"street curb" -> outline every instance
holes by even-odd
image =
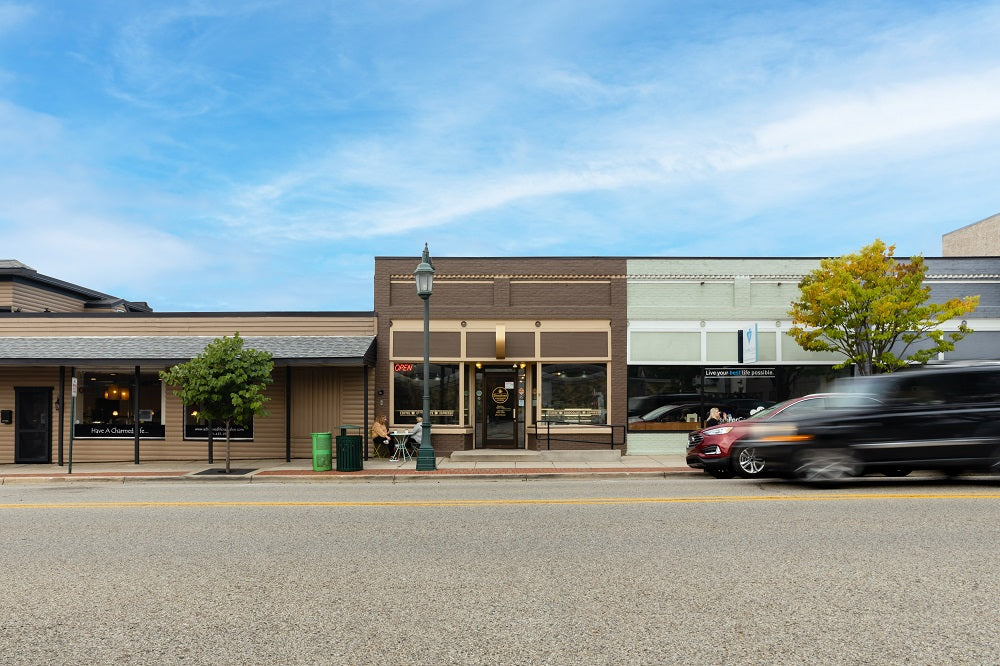
[[[8,476],[0,477],[0,485],[24,485],[67,482],[89,481],[101,483],[124,483],[126,477],[119,475],[89,476],[55,476],[33,475],[12,475]]]
[[[118,472],[67,474],[0,474],[0,485],[88,482],[97,483],[167,482],[226,483],[267,483],[384,482],[395,483],[451,480],[464,481],[501,481],[609,479],[656,479],[683,476],[703,476],[702,470],[675,467],[659,469],[644,468],[617,470],[603,468],[595,469],[579,468],[518,470],[509,468],[472,470],[468,469],[441,469],[426,471],[389,469],[381,470],[362,470],[354,472],[295,470],[260,470],[235,476],[215,475],[200,475],[196,472],[177,472],[122,473]]]

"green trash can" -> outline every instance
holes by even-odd
[[[332,454],[331,439],[332,433],[327,432],[323,433],[312,433],[313,471],[330,471],[332,468]]]
[[[363,428],[352,425],[340,425],[341,435],[336,437],[336,470],[346,472],[361,471],[363,467],[362,457],[363,443],[363,438],[360,432]],[[347,435],[349,429],[358,431],[358,435]]]

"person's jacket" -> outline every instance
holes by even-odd
[[[421,444],[422,430],[422,422],[417,422],[414,426],[409,433],[409,435],[417,444]]]

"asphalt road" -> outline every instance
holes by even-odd
[[[0,487],[0,664],[186,663],[509,664],[984,664],[1000,661],[1000,555],[1000,484],[990,481],[872,480],[835,490],[815,490],[787,484],[681,478],[662,480],[470,482],[403,484],[221,484],[189,483],[12,485]]]

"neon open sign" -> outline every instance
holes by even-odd
[[[394,366],[394,372],[409,372],[413,371],[414,367],[413,363],[395,363]]]

